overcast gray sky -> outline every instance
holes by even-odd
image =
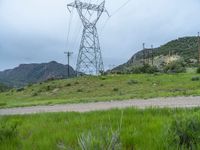
[[[74,1],[72,0],[0,0],[0,70],[2,70],[15,67],[22,63],[35,63],[46,62],[54,60],[62,63],[66,63],[66,59],[63,53],[67,50],[73,51],[74,53],[71,59],[73,66],[75,66],[82,30],[82,26],[77,14],[74,10],[69,39],[66,43],[70,14],[65,6],[69,3]],[[134,53],[141,49],[143,41],[148,47],[152,44],[156,47],[161,45],[173,39],[184,36],[191,36],[196,35],[199,30],[200,32],[200,17],[199,13],[200,7],[200,0],[132,0],[116,14],[110,18],[104,29],[103,26],[107,18],[106,13],[102,16],[98,24],[98,27],[102,52],[106,68],[126,62]],[[125,0],[106,0],[106,7],[111,15],[122,5],[127,1]]]

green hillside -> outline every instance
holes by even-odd
[[[144,57],[147,59],[149,58],[151,61],[152,55],[153,52],[154,61],[154,65],[158,65],[158,60],[155,59],[158,59],[160,57],[161,60],[164,59],[163,57],[167,56],[168,58],[169,54],[173,56],[174,55],[178,56],[184,61],[187,66],[196,66],[198,61],[198,38],[196,37],[182,37],[184,38],[179,38],[175,40],[169,42],[157,48],[154,48],[153,51],[150,49],[146,49],[145,52],[146,56]],[[132,56],[132,57],[128,62],[117,67],[112,70],[117,71],[123,70],[130,67],[135,66],[142,65],[143,63],[144,51],[142,50]],[[149,50],[149,54],[148,56],[148,52]]]
[[[193,73],[187,73],[183,74],[154,74],[150,75],[146,74],[120,75],[112,75],[95,77],[92,76],[61,80],[56,80],[43,82],[36,84],[27,86],[23,88],[18,89],[14,89],[8,92],[0,93],[0,107],[14,107],[19,106],[42,105],[46,105],[62,103],[70,103],[89,102],[130,99],[143,98],[143,99],[157,97],[182,96],[196,95],[200,95],[200,91],[199,87],[200,83],[200,75]]]

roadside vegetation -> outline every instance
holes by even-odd
[[[140,110],[129,108],[129,109],[92,112],[82,114],[78,113],[55,113],[19,116],[6,116],[0,117],[0,149],[14,149],[27,150],[31,149],[46,150],[44,149],[53,150],[80,150],[89,150],[93,149],[100,150],[118,150],[125,149],[129,150],[136,149],[145,150],[149,148],[154,150],[167,149],[175,150],[180,149],[200,149],[200,108],[192,109],[154,109]]]
[[[23,106],[44,105],[49,105],[65,103],[72,103],[105,101],[114,100],[135,99],[139,98],[143,99],[159,97],[191,96],[200,96],[200,75],[196,73],[165,74],[155,73],[153,74],[137,74],[115,75],[117,74],[96,77],[92,76],[81,77],[77,78],[62,80],[51,80],[44,82],[27,86],[23,88],[13,89],[7,92],[0,93],[0,108],[13,107]]]

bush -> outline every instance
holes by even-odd
[[[67,83],[66,86],[69,87],[71,86],[71,83]]]
[[[83,92],[83,90],[82,89],[78,89],[77,92]]]
[[[112,127],[111,126],[107,127],[100,126],[100,129],[99,127],[100,132],[96,132],[96,133],[89,132],[85,134],[84,133],[79,136],[78,139],[78,143],[80,147],[81,150],[122,150],[122,145],[120,135],[122,126],[123,116],[123,112],[122,112],[120,121],[117,129],[116,130],[112,129]]]
[[[103,87],[104,85],[105,84],[100,84],[100,87]]]
[[[138,84],[139,82],[135,80],[130,80],[126,83],[130,85]]]
[[[14,138],[18,137],[17,136],[17,131],[18,123],[13,121],[14,122],[1,121],[0,124],[0,142],[2,142],[9,139]]]
[[[80,83],[77,81],[73,84],[78,85]]]
[[[8,104],[4,102],[1,102],[0,104],[0,108],[2,106],[6,106]]]
[[[107,129],[102,130],[101,128],[101,134],[100,136],[96,135],[94,135],[90,132],[87,134],[83,134],[78,138],[78,142],[81,149],[82,150],[93,150],[91,149],[100,150],[120,150],[122,149],[122,145],[120,139],[120,134],[118,130],[114,132],[110,133],[111,132]]]
[[[134,67],[129,70],[128,69],[126,73],[134,73],[138,74],[143,73],[152,74],[160,71],[158,69],[156,66],[151,66],[147,64],[143,65],[145,66],[135,67]]]
[[[197,73],[200,73],[200,65],[197,69]]]
[[[47,92],[55,89],[56,88],[58,87],[55,85],[48,85],[46,86],[45,86],[40,89],[42,91],[38,91],[39,93],[43,91],[43,92]]]
[[[185,65],[183,61],[176,61],[172,62],[164,67],[164,72],[169,73],[182,73],[186,72],[186,70]]]
[[[100,79],[102,80],[106,80],[107,78],[103,76],[101,76]]]
[[[33,97],[38,96],[38,93],[37,92],[33,92],[31,96]]]
[[[113,92],[114,91],[116,92],[120,90],[117,88],[113,88]]]
[[[199,81],[200,79],[200,77],[198,76],[194,77],[193,76],[191,80],[194,81]]]
[[[191,149],[197,149],[198,145],[200,142],[200,116],[198,115],[195,115],[191,116],[187,116],[189,117],[182,116],[177,118],[172,122],[168,132],[168,139],[170,143],[169,144],[169,145],[173,144],[176,148],[178,146],[181,150],[182,148]]]
[[[25,90],[24,88],[20,88],[16,89],[17,92],[21,92]]]

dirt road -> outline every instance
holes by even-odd
[[[175,98],[158,98],[146,100],[130,100],[118,101],[102,102],[90,103],[70,104],[65,104],[50,106],[40,106],[26,107],[18,108],[0,109],[0,115],[14,115],[33,114],[37,113],[54,112],[86,112],[100,110],[107,110],[115,108],[125,108],[129,107],[142,108],[140,109],[152,107],[165,108],[163,107],[172,108],[185,108],[200,107],[200,97],[177,97]]]

